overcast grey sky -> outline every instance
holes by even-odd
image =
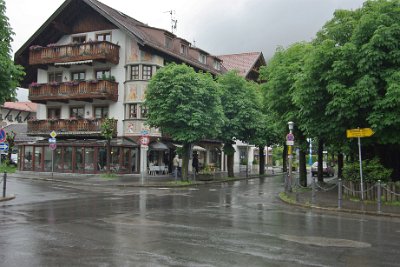
[[[355,9],[361,7],[364,0],[147,0],[143,1],[135,0],[100,0],[104,3],[138,20],[153,26],[170,30],[171,26],[168,10],[175,10],[175,17],[178,21],[176,34],[190,42],[196,41],[196,45],[214,55],[259,51],[262,51],[266,59],[270,58],[278,46],[287,46],[298,41],[310,41],[327,20],[331,18],[335,9]],[[12,46],[15,53],[27,40],[52,14],[64,1],[60,0],[6,0],[7,14],[15,34]]]

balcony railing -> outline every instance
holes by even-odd
[[[48,101],[58,101],[65,102],[69,100],[87,101],[91,101],[94,99],[110,100],[116,102],[118,99],[118,83],[105,80],[94,81],[74,81],[62,83],[30,84],[28,97],[30,101],[38,103],[45,103]]]
[[[63,136],[90,136],[97,137],[101,136],[101,125],[104,119],[48,119],[46,120],[34,120],[28,121],[28,135],[47,136],[54,130],[58,135]],[[117,120],[114,124],[115,130],[117,127]],[[115,138],[117,135],[116,130],[115,132]]]
[[[96,60],[110,62],[114,64],[118,64],[119,60],[119,46],[115,44],[105,41],[97,41],[93,42],[89,42],[80,44],[72,44],[56,46],[45,47],[37,46],[33,46],[30,48],[29,59],[29,65],[39,65],[57,63],[75,62],[77,61]]]

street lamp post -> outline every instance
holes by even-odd
[[[289,166],[289,172],[287,184],[287,190],[288,192],[292,192],[292,185],[291,187],[292,181],[292,162],[293,158],[292,151],[292,147],[294,144],[294,136],[292,132],[294,125],[294,124],[291,120],[289,123],[288,121],[289,134],[288,134],[286,139],[287,139],[288,152]]]

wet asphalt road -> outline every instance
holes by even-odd
[[[180,189],[166,189],[85,187],[26,180],[9,180],[7,193],[17,195],[15,200],[0,203],[0,267],[12,266],[400,266],[400,220],[348,214],[325,213],[289,206],[281,202],[276,196],[282,187],[281,177]]]

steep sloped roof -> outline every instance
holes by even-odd
[[[36,103],[28,102],[5,102],[3,106],[2,104],[2,107],[8,109],[24,111],[31,112],[36,112],[37,110],[37,105]]]
[[[217,56],[223,61],[222,64],[228,71],[231,70],[237,70],[239,74],[243,77],[247,78],[249,74],[257,64],[261,65],[265,65],[265,60],[262,54],[262,52],[248,52],[250,53],[230,54]]]

